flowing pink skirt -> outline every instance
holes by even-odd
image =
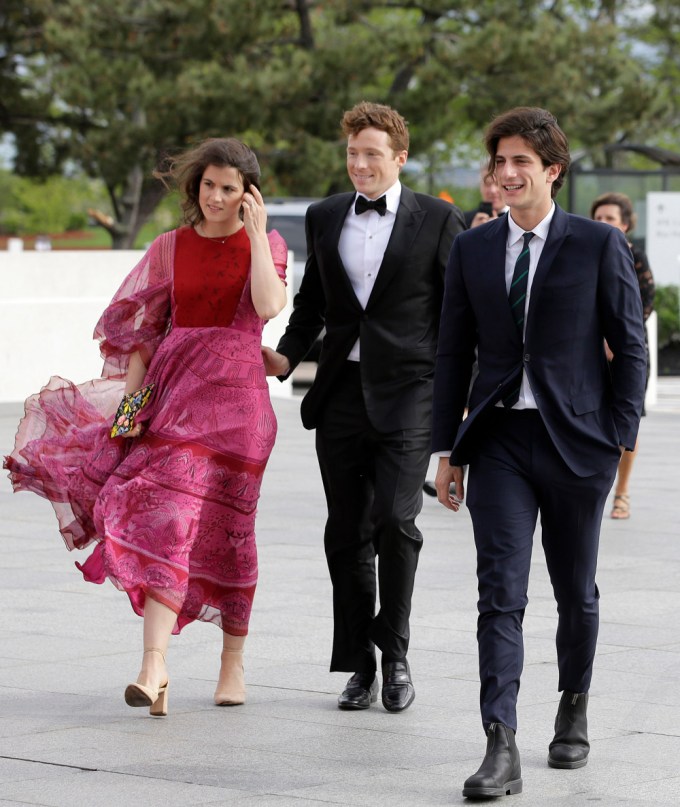
[[[39,394],[29,398],[12,455],[4,460],[15,490],[31,490],[52,501],[67,547],[80,549],[97,542],[93,554],[79,567],[87,580],[100,583],[107,578],[127,593],[135,611],[142,615],[147,594],[171,608],[177,615],[176,632],[195,619],[213,622],[232,635],[246,635],[257,579],[257,557],[254,523],[262,476],[276,437],[276,425],[261,357],[259,336],[230,328],[175,328],[162,342],[151,363],[145,381],[157,384],[150,404],[143,410],[147,428],[141,439],[109,438],[111,421],[123,391],[123,382],[100,379],[77,386],[56,377]]]

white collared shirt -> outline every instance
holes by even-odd
[[[529,243],[530,257],[527,291],[525,305],[524,332],[526,332],[527,318],[530,303],[531,289],[537,266],[548,236],[549,229],[555,210],[554,201],[547,215],[530,231],[535,234]],[[516,261],[522,251],[524,230],[516,224],[510,211],[508,218],[509,231],[506,247],[505,270],[506,289],[509,294]],[[523,370],[519,399],[513,408],[519,409],[538,408],[525,372]],[[498,405],[502,406],[502,401]]]
[[[358,216],[354,211],[356,196],[345,219],[339,242],[339,254],[355,294],[361,306],[365,309],[372,291],[391,235],[400,201],[402,183],[398,181],[385,192],[387,210],[383,217],[372,209]],[[359,339],[357,340],[348,356],[348,360],[359,361],[360,355]]]

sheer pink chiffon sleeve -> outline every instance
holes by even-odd
[[[281,235],[275,229],[269,233],[268,238],[273,260],[277,273],[281,279],[286,283],[286,273],[288,258],[288,249],[286,243]]]
[[[13,452],[3,460],[15,491],[26,490],[34,492],[50,501],[57,516],[60,531],[69,549],[82,548],[96,540],[101,540],[92,517],[97,496],[111,472],[122,460],[129,449],[129,441],[109,438],[111,422],[123,392],[130,354],[140,351],[146,364],[167,332],[171,311],[172,258],[174,253],[174,232],[157,238],[139,264],[130,272],[97,324],[94,336],[100,340],[105,363],[101,378],[77,383],[54,375],[39,393],[33,395],[25,402],[25,414],[19,425]]]
[[[138,351],[147,368],[158,346],[167,333],[170,323],[172,270],[175,245],[175,233],[174,231],[158,236],[142,259],[126,278],[105,310],[95,328],[94,337],[100,341],[100,350],[105,362],[101,376],[111,378],[125,378],[131,354]]]

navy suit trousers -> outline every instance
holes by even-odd
[[[516,704],[524,658],[522,625],[525,612],[534,534],[540,513],[542,543],[558,612],[556,643],[560,691],[585,692],[589,691],[599,623],[599,594],[595,580],[601,520],[606,499],[616,473],[616,461],[606,472],[583,478],[572,473],[557,451],[537,410],[510,410],[495,408],[488,413],[486,427],[480,428],[469,469],[467,503],[472,518],[477,553],[479,596],[478,636],[482,719],[485,731],[495,721],[517,730]]]

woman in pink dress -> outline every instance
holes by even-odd
[[[80,568],[87,580],[100,583],[107,578],[127,593],[134,611],[143,616],[143,655],[139,677],[124,690],[129,706],[149,706],[151,715],[167,715],[168,676],[165,659],[170,636],[195,619],[213,622],[223,630],[223,646],[215,702],[223,706],[245,702],[242,655],[257,579],[254,521],[262,476],[277,432],[260,350],[262,327],[285,306],[286,245],[278,232],[266,233],[266,211],[258,188],[259,166],[251,149],[232,138],[207,140],[174,160],[155,176],[177,185],[182,195],[185,225],[159,236],[122,284],[94,330],[106,363],[101,378],[77,386],[56,376],[40,393],[28,399],[13,453],[4,460],[15,490],[31,490],[52,501],[67,548],[96,547]],[[110,437],[111,423],[122,394],[132,392],[153,383],[152,399],[138,414],[133,429],[123,437]]]

